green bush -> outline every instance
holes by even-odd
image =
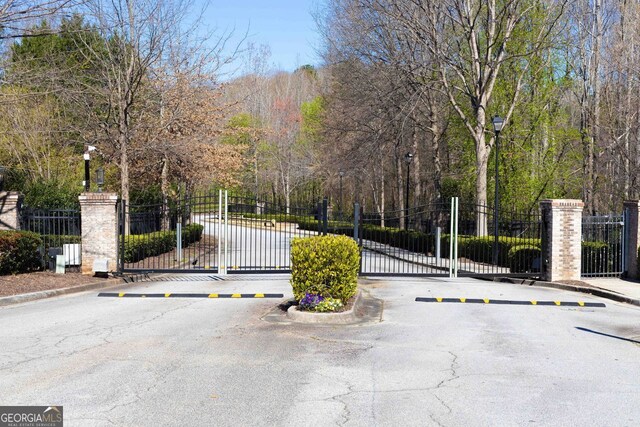
[[[124,262],[129,263],[136,262],[147,257],[159,255],[170,251],[176,247],[176,231],[159,231],[159,232],[137,235],[132,235],[126,236],[124,244]],[[199,224],[190,224],[182,228],[182,241],[185,246],[200,240],[204,227]]]
[[[533,272],[533,263],[535,259],[540,259],[541,255],[541,251],[540,248],[532,245],[517,245],[519,246],[514,246],[509,250],[508,255],[509,267],[512,273],[516,273]]]
[[[419,253],[430,254],[435,253],[435,235],[420,232],[389,227],[384,227],[368,224],[363,224],[360,234],[363,239],[386,245]],[[488,263],[493,263],[493,256],[494,236],[465,236],[461,235],[458,239],[458,256],[477,262]],[[498,241],[499,248],[498,265],[505,267],[510,267],[509,252],[513,247],[528,246],[540,249],[541,243],[539,238],[526,238],[499,236]],[[333,234],[353,236],[353,225],[347,222],[329,221],[327,232]],[[319,231],[321,227],[318,221],[299,221],[299,229]],[[441,254],[444,258],[449,256],[449,250],[450,236],[446,234],[441,234]]]
[[[344,303],[356,293],[360,258],[359,248],[353,239],[345,236],[318,236],[305,238],[293,238],[291,245],[291,255],[292,273],[291,282],[295,299],[300,300],[308,293],[340,299]]]
[[[205,226],[198,224],[189,224],[182,229],[182,237],[183,245],[187,245],[196,242],[200,240]]]
[[[319,312],[334,312],[344,307],[344,305],[340,299],[335,298],[327,297],[315,306],[314,311]]]
[[[40,236],[36,233],[21,231],[0,231],[0,275],[23,273],[36,270],[41,267],[41,257],[38,249],[42,244]]]
[[[581,254],[582,262],[582,272],[596,273],[609,271],[609,263],[612,262],[609,255],[610,249],[606,242],[598,241],[584,241],[582,244]]]

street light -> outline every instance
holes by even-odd
[[[87,193],[90,189],[90,152],[95,151],[97,147],[89,145],[86,152],[85,152],[83,156],[84,160],[85,172],[85,178],[83,182],[84,188]]]
[[[408,230],[409,216],[409,194],[410,188],[409,184],[410,172],[410,165],[413,158],[413,154],[409,152],[405,155],[404,159],[407,165],[406,187],[405,204],[405,230]]]
[[[339,219],[342,220],[343,200],[343,183],[344,171],[340,170],[342,171],[339,171],[340,182],[339,189],[339,198],[340,202],[339,211]]]
[[[499,214],[499,169],[498,165],[499,153],[499,137],[504,125],[504,119],[497,115],[492,118],[492,122],[495,134],[495,186],[494,209],[494,252],[493,257],[494,265],[498,266],[499,246],[498,240]]]
[[[97,169],[96,174],[96,183],[98,187],[98,192],[100,193],[102,192],[102,188],[104,184],[104,177],[105,177],[104,173],[104,169],[101,167]]]

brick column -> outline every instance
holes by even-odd
[[[0,230],[20,230],[20,210],[23,199],[23,194],[16,192],[12,192],[0,191]]]
[[[82,193],[79,197],[81,209],[82,247],[82,265],[81,270],[83,274],[93,274],[94,259],[107,259],[109,271],[115,271],[117,267],[117,248],[118,232],[117,203],[118,197],[116,193]]]
[[[581,250],[582,228],[582,212],[585,204],[580,200],[564,199],[541,200],[543,220],[542,265],[543,279],[549,281],[572,280],[581,280]]]
[[[640,201],[636,200],[624,201],[625,221],[625,232],[628,237],[626,258],[625,262],[626,266],[627,277],[636,279],[640,277],[640,267],[638,264],[638,249],[640,246],[640,222],[639,218],[640,208]]]

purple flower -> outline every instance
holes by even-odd
[[[320,302],[325,299],[321,296],[316,294],[306,293],[304,297],[300,300],[299,305],[300,308],[306,310],[313,310]]]

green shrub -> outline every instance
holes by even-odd
[[[340,299],[345,302],[356,293],[358,275],[360,260],[359,248],[353,239],[345,236],[315,236],[317,237],[299,238],[293,239],[291,245],[291,255],[292,273],[291,282],[295,298],[300,301],[307,293]]]
[[[183,245],[187,245],[196,242],[200,240],[205,226],[198,224],[190,224],[182,228],[182,237]]]
[[[512,273],[533,272],[533,263],[535,259],[540,259],[541,255],[541,251],[540,248],[532,245],[517,245],[519,246],[514,246],[509,249],[508,254],[509,267]]]
[[[317,304],[313,309],[317,312],[335,312],[345,306],[340,299],[333,298],[327,297]]]
[[[362,239],[419,253],[430,254],[435,253],[435,235],[420,232],[389,227],[383,227],[365,223],[361,228],[360,235]],[[458,256],[477,262],[488,263],[493,263],[493,256],[494,236],[466,236],[460,235],[458,239]],[[530,246],[539,249],[542,241],[538,238],[526,238],[499,236],[498,241],[499,248],[498,265],[505,267],[511,266],[508,253],[513,247],[522,246]],[[353,224],[347,222],[329,221],[327,232],[331,234],[353,236]],[[298,222],[300,229],[319,231],[321,227],[319,221],[306,220]],[[446,234],[441,234],[441,256],[449,257],[449,250],[450,236]]]
[[[36,233],[21,231],[0,231],[0,275],[23,273],[36,270],[41,267],[41,257],[38,249],[42,244],[40,236]]]
[[[176,247],[176,231],[160,231],[146,234],[126,236],[124,244],[124,262],[127,263],[137,262],[147,257],[159,255],[170,251]],[[200,240],[204,227],[199,224],[190,224],[182,228],[182,240],[184,246]]]
[[[582,243],[581,253],[582,263],[582,268],[583,272],[596,273],[609,271],[609,264],[611,261],[609,255],[609,247],[606,242],[598,241],[586,241]]]

